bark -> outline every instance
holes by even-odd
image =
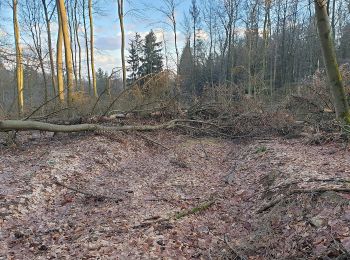
[[[123,88],[126,89],[126,79],[127,81],[126,74],[126,70],[125,51],[125,39],[124,20],[124,5],[123,0],[118,0],[118,13],[120,25],[121,33],[121,53],[122,65],[123,83]]]
[[[82,57],[82,51],[80,42],[79,37],[79,29],[80,23],[78,22],[77,15],[78,10],[77,9],[77,1],[75,5],[74,20],[74,27],[76,42],[78,46],[78,81],[79,79],[78,89],[81,91],[83,91],[82,84],[82,69],[81,65]]]
[[[59,10],[61,24],[62,26],[63,40],[65,48],[65,56],[67,79],[67,103],[69,107],[72,101],[73,88],[74,84],[73,71],[72,52],[71,47],[71,42],[69,33],[68,20],[65,4],[64,5],[64,0],[57,0],[57,6]]]
[[[48,41],[49,57],[50,61],[51,77],[53,92],[54,96],[56,96],[56,85],[55,70],[54,63],[52,46],[51,33],[51,28],[50,19],[48,13],[47,7],[46,0],[42,0],[42,4],[43,4],[45,18]]]
[[[24,83],[23,75],[22,54],[22,50],[20,44],[20,36],[18,20],[17,15],[17,6],[18,2],[17,0],[13,0],[13,22],[15,39],[16,55],[16,68],[17,88],[17,92],[18,112],[20,116],[23,112],[24,101],[23,88],[23,81]]]
[[[177,120],[173,120],[163,124],[157,125],[140,125],[116,126],[106,126],[95,124],[89,124],[67,125],[63,125],[53,124],[35,121],[9,120],[0,121],[0,131],[14,131],[12,130],[21,131],[27,131],[36,130],[52,132],[82,132],[86,131],[95,132],[105,132],[128,131],[148,131],[172,128],[176,125]]]
[[[64,90],[64,86],[63,67],[63,55],[62,51],[63,45],[63,38],[62,25],[59,10],[58,11],[58,23],[59,27],[58,31],[57,46],[56,60],[57,66],[57,78],[58,90],[59,100],[61,104],[63,103],[65,98]]]
[[[86,60],[87,68],[88,86],[88,91],[90,95],[91,93],[91,82],[90,69],[89,52],[88,36],[87,31],[86,18],[86,14],[85,1],[82,1],[83,15],[84,34],[85,42]]]
[[[174,12],[172,14],[173,31],[174,37],[174,41],[176,56],[176,60],[177,72],[178,74],[179,66],[179,51],[178,47],[177,32],[177,25],[175,15],[175,9]]]
[[[332,32],[329,20],[327,13],[327,7],[325,2],[321,0],[315,0],[315,10],[317,21],[318,30],[325,64],[328,76],[330,81],[330,85],[337,117],[340,120],[345,123],[350,124],[350,117],[349,106],[347,102],[344,88],[336,56],[334,44],[332,36]]]
[[[92,0],[89,0],[88,6],[89,12],[90,31],[90,49],[91,63],[91,67],[92,79],[94,96],[97,97],[98,97],[96,81],[96,77],[94,61],[94,33],[92,9]]]
[[[74,78],[75,82],[75,88],[79,87],[78,86],[78,82],[77,63],[77,45],[75,33],[75,15],[77,11],[76,8],[77,2],[76,0],[73,7],[73,3],[71,3],[70,11],[71,13],[70,18],[68,15],[68,21],[71,39],[72,60]],[[67,12],[69,9],[69,7],[67,3]],[[73,51],[73,47],[74,45],[74,49]]]

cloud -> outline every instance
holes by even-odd
[[[103,51],[112,51],[117,50],[121,48],[121,33],[116,34],[118,35],[104,36],[100,36],[96,37],[95,44],[95,48],[96,48]],[[129,39],[133,38],[135,34],[135,32],[133,31],[128,31],[125,33],[126,39],[126,43],[128,46]],[[141,33],[141,36],[143,37],[148,33]]]
[[[95,48],[102,50],[107,50],[111,51],[112,50],[116,50],[121,48],[121,36],[117,35],[119,36],[97,37],[95,43]]]
[[[96,68],[101,68],[106,71],[112,71],[113,68],[120,66],[121,61],[120,56],[120,52],[118,51],[104,51],[102,52],[96,52],[95,59]]]

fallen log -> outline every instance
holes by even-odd
[[[11,131],[28,131],[35,130],[53,132],[81,132],[88,131],[92,132],[99,131],[103,132],[124,131],[149,131],[163,129],[167,129],[175,127],[178,120],[173,120],[162,124],[156,125],[138,125],[116,126],[107,126],[96,124],[88,124],[66,125],[60,125],[34,121],[12,120],[4,120],[0,122],[0,131],[4,132]]]

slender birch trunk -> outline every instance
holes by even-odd
[[[12,5],[13,12],[13,16],[14,34],[15,38],[16,56],[16,69],[17,91],[18,113],[19,115],[23,114],[24,101],[23,86],[23,81],[24,83],[23,76],[22,54],[22,50],[20,44],[20,38],[19,25],[17,15],[17,8],[18,0],[13,0],[13,7]]]
[[[123,0],[118,0],[118,13],[120,25],[121,33],[121,53],[122,65],[123,83],[123,88],[126,89],[126,79],[127,81],[126,75],[126,71],[125,52],[125,40],[124,21],[124,5]]]
[[[94,96],[97,97],[98,97],[96,80],[96,76],[94,62],[94,33],[92,7],[92,0],[89,0],[88,6],[89,12],[90,31],[90,47],[91,65],[91,71],[92,75],[93,85]]]
[[[84,34],[85,43],[86,59],[88,83],[88,92],[90,96],[91,94],[92,87],[91,84],[90,66],[89,51],[88,36],[87,32],[86,15],[85,11],[86,13],[85,1],[82,1],[83,16]]]

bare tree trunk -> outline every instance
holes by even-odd
[[[13,22],[15,39],[16,53],[16,67],[17,87],[17,93],[18,109],[18,113],[20,116],[23,112],[24,103],[23,84],[24,81],[23,76],[22,54],[22,50],[20,44],[20,36],[18,20],[17,15],[17,6],[18,2],[17,0],[13,0],[13,7],[12,5],[13,13]]]
[[[336,32],[335,27],[335,14],[336,4],[336,0],[333,0],[332,9],[332,18],[331,22],[332,34],[334,41],[335,39],[336,34],[335,30]]]
[[[81,46],[79,38],[79,27],[80,23],[78,23],[77,15],[78,11],[77,6],[77,1],[75,4],[74,21],[74,27],[75,35],[76,39],[75,40],[78,46],[78,78],[79,82],[78,86],[80,91],[82,91],[82,77],[81,70],[82,72],[81,63]]]
[[[49,55],[50,63],[51,75],[52,87],[54,96],[56,96],[56,82],[55,71],[53,55],[52,43],[51,36],[51,30],[50,19],[48,13],[47,7],[46,0],[42,0],[43,8],[44,6],[44,11],[46,26],[47,31]]]
[[[58,15],[58,22],[59,30],[58,28],[57,47],[57,51],[56,55],[57,55],[56,59],[57,65],[57,76],[58,90],[59,100],[61,104],[63,103],[65,98],[64,87],[63,67],[63,55],[62,51],[63,45],[63,36],[61,19],[59,10],[57,11]]]
[[[83,15],[84,33],[85,43],[86,57],[88,82],[88,93],[91,94],[92,87],[91,84],[90,66],[89,53],[88,36],[87,31],[86,18],[86,14],[85,1],[82,1],[83,6],[82,7],[83,11]]]
[[[118,13],[120,25],[121,33],[121,53],[122,65],[123,83],[123,88],[126,89],[127,82],[125,81],[127,80],[126,75],[126,71],[125,52],[125,39],[124,20],[124,1],[122,0],[118,0]]]
[[[90,31],[90,47],[91,65],[91,69],[93,84],[93,88],[94,96],[97,97],[98,97],[96,79],[95,67],[94,60],[94,33],[92,7],[92,0],[89,0],[88,6],[89,12]]]
[[[76,33],[75,26],[75,20],[77,9],[77,1],[74,1],[74,7],[72,2],[70,8],[70,14],[71,12],[70,18],[68,15],[69,31],[70,29],[71,40],[72,60],[73,69],[74,77],[75,85],[74,83],[75,89],[78,85],[77,58],[77,45],[75,33]],[[69,6],[67,6],[67,13],[69,9]],[[74,51],[73,48],[73,43],[74,45]]]
[[[62,25],[63,38],[65,49],[65,58],[67,74],[67,101],[68,107],[70,107],[72,100],[73,88],[74,84],[73,71],[72,57],[71,44],[70,37],[69,33],[68,20],[66,9],[64,2],[64,0],[57,0],[57,6],[59,10],[60,16],[61,25]]]
[[[172,14],[173,20],[173,28],[174,40],[176,56],[177,67],[177,71],[178,73],[179,61],[179,54],[177,35],[177,26],[175,18],[175,13]]]
[[[334,44],[332,36],[332,31],[330,25],[329,18],[327,14],[327,10],[326,3],[321,0],[315,0],[315,11],[317,19],[317,23],[319,34],[321,44],[325,63],[327,71],[331,86],[331,90],[333,97],[337,118],[345,123],[350,124],[350,117],[349,106],[347,102],[344,88],[342,80],[337,61]]]
[[[262,78],[265,83],[265,79],[267,70],[267,53],[269,45],[269,40],[271,36],[270,33],[271,23],[270,16],[271,0],[265,0],[265,14],[263,32],[264,47],[263,52],[263,63],[262,74],[263,72]],[[270,89],[271,93],[269,94],[272,94],[272,92]]]

